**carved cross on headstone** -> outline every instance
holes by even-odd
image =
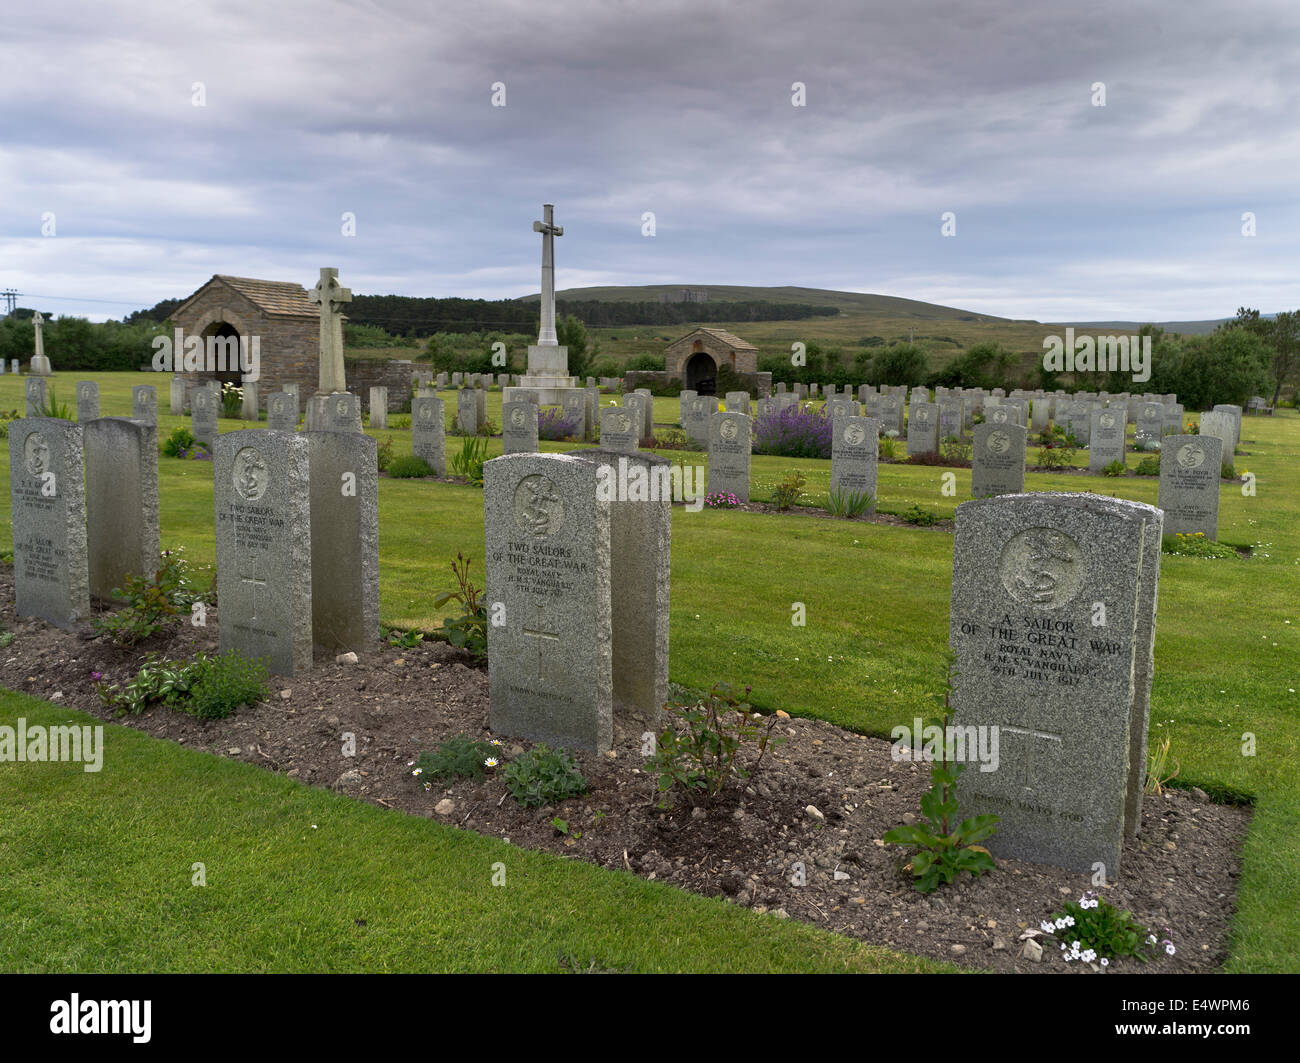
[[[559,641],[558,633],[545,631],[542,627],[543,619],[542,615],[543,609],[542,603],[536,602],[536,611],[535,628],[524,627],[524,635],[540,640],[537,642],[538,658],[538,667],[537,678],[542,679],[542,668],[544,645],[542,640]]]
[[[564,234],[563,227],[553,225],[553,205],[544,203],[544,221],[533,221],[533,231],[543,234],[542,276],[540,306],[540,324],[538,346],[559,346],[555,328],[554,263],[554,251],[553,238]]]
[[[318,393],[325,394],[346,391],[346,384],[343,360],[343,349],[342,306],[353,299],[351,290],[338,284],[338,268],[321,268],[318,284],[309,292],[309,300],[320,307],[320,364]]]
[[[1022,786],[1024,790],[1033,792],[1033,772],[1035,740],[1056,741],[1058,752],[1062,741],[1062,735],[1037,730],[1032,728],[1026,728],[1002,725],[1000,730],[1008,733],[1026,736],[1026,748],[1024,760],[1025,772]]]
[[[256,565],[250,565],[251,572],[247,575],[241,574],[239,578],[241,585],[252,586],[253,605],[249,620],[257,620],[258,589],[266,586],[268,581],[264,578],[260,578],[255,575]]]

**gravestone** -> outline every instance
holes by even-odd
[[[16,375],[20,374],[19,359],[11,359],[10,369],[12,374]]]
[[[288,392],[281,392],[268,397],[267,406],[267,424],[269,430],[292,432],[296,431],[299,415],[296,395]]]
[[[314,430],[362,432],[361,400],[359,396],[346,393],[335,393],[325,396],[316,396],[320,401],[321,416],[317,417]]]
[[[698,393],[692,389],[683,389],[679,394],[679,423],[684,429],[686,424],[688,405],[690,401],[697,397]]]
[[[777,415],[781,407],[777,397],[765,397],[758,400],[756,404],[756,420],[762,420],[769,419]]]
[[[293,675],[312,666],[312,575],[310,501],[310,445],[305,435],[248,428],[216,438],[213,461],[216,526],[216,549],[221,653],[234,649],[246,657],[263,659],[274,675]]]
[[[1092,410],[1090,419],[1089,440],[1089,473],[1099,476],[1109,464],[1117,461],[1123,463],[1125,459],[1125,436],[1126,422],[1122,409],[1101,408]]]
[[[1234,451],[1234,431],[1229,414],[1211,412],[1201,413],[1199,425],[1199,434],[1218,438],[1222,444],[1222,452],[1226,463]]]
[[[1066,412],[1066,433],[1075,437],[1080,446],[1086,447],[1089,443],[1091,404],[1084,401],[1070,402]]]
[[[29,376],[25,382],[26,417],[31,418],[40,417],[46,404],[46,380],[41,377]]]
[[[152,385],[137,385],[132,388],[132,414],[131,419],[144,422],[157,428],[157,397],[156,388]]]
[[[709,426],[709,450],[707,490],[709,494],[728,492],[744,504],[750,501],[751,418],[743,414],[720,411],[712,415]]]
[[[623,407],[635,420],[637,426],[638,440],[645,438],[645,424],[649,417],[647,410],[650,400],[638,391],[623,396]]]
[[[80,381],[76,383],[77,419],[80,424],[99,418],[99,403],[98,386],[96,382]]]
[[[647,730],[657,734],[663,725],[662,710],[667,694],[669,639],[671,504],[673,476],[679,469],[668,459],[645,453],[628,456],[599,448],[571,452],[571,456],[596,465],[598,499],[609,497],[610,533],[609,541],[612,636],[612,686],[615,735],[628,728],[641,735]],[[608,489],[619,484],[626,484],[626,491]]]
[[[683,427],[691,439],[702,444],[706,444],[708,440],[709,420],[717,410],[716,398],[712,396],[696,396],[688,401]]]
[[[595,387],[589,386],[583,389],[583,394],[586,405],[587,440],[593,438],[598,426],[597,416],[600,405],[599,398],[599,390]]]
[[[961,402],[959,397],[946,395],[938,401],[939,415],[939,435],[940,443],[951,438],[960,440],[962,436]]]
[[[1198,435],[1171,435],[1164,438],[1160,461],[1158,505],[1164,512],[1164,535],[1171,536],[1180,533],[1193,534],[1199,532],[1209,539],[1217,539],[1217,522],[1222,455],[1222,441],[1215,437]]]
[[[446,477],[445,442],[445,407],[440,397],[418,397],[412,400],[412,445],[414,455],[423,458],[431,467],[438,477]]]
[[[586,440],[589,436],[587,413],[588,402],[585,390],[571,389],[565,389],[562,395],[561,406],[564,419],[574,423],[573,433],[578,440]]]
[[[260,402],[258,381],[243,381],[241,385],[242,400],[241,405],[241,419],[252,422],[260,421]]]
[[[896,394],[881,395],[878,406],[878,416],[884,433],[895,432],[895,438],[903,436],[904,430],[904,406],[902,398]]]
[[[169,413],[174,416],[184,416],[186,397],[186,385],[184,377],[178,375],[172,377],[170,383],[170,392]]]
[[[1213,412],[1225,415],[1232,430],[1232,447],[1226,453],[1226,459],[1235,456],[1235,451],[1241,440],[1241,429],[1243,412],[1240,406],[1232,404],[1218,404],[1213,407]]]
[[[908,456],[938,452],[939,409],[937,405],[926,402],[914,402],[911,408],[908,424],[907,449]]]
[[[969,735],[971,728],[998,728],[999,754],[996,771],[970,764],[957,783],[962,815],[999,814],[999,830],[985,843],[994,855],[1119,876],[1123,836],[1136,833],[1140,815],[1159,565],[1160,512],[1151,506],[1097,496],[1037,493],[963,503],[956,511],[950,641],[956,656],[952,702],[954,727]]]
[[[642,438],[653,438],[654,431],[653,408],[653,396],[649,389],[645,388],[635,389],[635,394],[641,396],[643,400],[643,417]]]
[[[1163,411],[1162,433],[1166,435],[1181,434],[1183,430],[1183,424],[1184,408],[1182,404],[1174,403],[1164,404]]]
[[[867,512],[874,510],[877,487],[879,423],[875,418],[850,416],[835,421],[833,425],[831,479],[831,492],[840,491],[849,494],[869,494],[873,501]]]
[[[457,391],[457,428],[464,435],[476,435],[480,432],[479,408],[475,390],[468,388],[462,388]]]
[[[191,432],[196,440],[211,447],[218,438],[218,400],[212,390],[207,388],[198,388],[191,394]]]
[[[613,668],[611,595],[610,505],[598,497],[598,469],[594,463],[566,455],[514,454],[494,459],[484,464],[484,507],[486,550],[485,600],[489,614],[504,616],[504,624],[489,624],[489,726],[494,733],[599,753],[611,748],[613,740]],[[617,414],[630,420],[627,410],[618,407]]]
[[[108,417],[87,421],[84,426],[84,440],[89,589],[92,596],[104,600],[111,599],[114,588],[125,588],[128,575],[153,578],[159,564],[160,545],[157,426],[132,419]]]
[[[369,425],[371,429],[387,429],[388,401],[388,388],[383,386],[374,386],[369,389],[369,410],[370,420]]]
[[[633,453],[637,452],[642,422],[640,410],[637,406],[625,407],[611,406],[602,407],[600,413],[600,445],[602,449],[618,452]],[[625,396],[625,398],[636,398],[636,396]]]
[[[832,422],[838,419],[848,417],[855,417],[859,415],[859,409],[856,402],[850,397],[840,396],[835,396],[828,399],[827,404],[827,414]]]
[[[1013,424],[994,425],[986,422],[974,426],[972,452],[972,496],[978,499],[993,495],[1018,494],[1024,492],[1025,472],[1026,428]]]
[[[514,401],[503,403],[503,435],[504,453],[538,453],[538,433],[539,407],[530,401]]]
[[[748,391],[739,391],[735,392],[726,392],[725,397],[725,407],[726,411],[742,413],[746,415],[750,415],[750,397]]]
[[[1163,404],[1146,402],[1140,406],[1136,426],[1135,443],[1140,450],[1148,444],[1160,442],[1163,431]]]
[[[58,627],[72,629],[90,613],[82,425],[60,419],[33,417],[11,421],[8,433],[16,615],[38,617]]]
[[[1049,404],[1046,398],[1035,397],[1032,401],[1031,406],[1030,421],[1033,433],[1041,433],[1047,429],[1049,422]]]
[[[349,430],[339,431],[320,430],[304,433],[309,446],[310,510],[311,631],[313,646],[332,654],[350,651],[362,653],[379,638],[378,497],[377,442],[370,436]]]

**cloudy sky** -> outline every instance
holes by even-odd
[[[883,293],[1036,320],[1189,319],[1229,316],[1243,303],[1271,312],[1300,306],[1300,5],[1293,0],[1093,0],[1087,4],[1006,0],[790,2],[697,0],[399,0],[46,2],[8,10],[0,36],[0,286],[25,292],[18,304],[101,319],[191,292],[215,272],[311,283],[326,264],[357,292],[501,298],[537,291],[541,239],[530,230],[544,202],[556,203],[558,286],[648,283],[794,285]],[[955,213],[956,236],[941,235],[943,212]],[[1256,236],[1243,235],[1243,213],[1253,212]],[[805,85],[805,106],[793,106],[794,82]],[[654,212],[655,235],[643,235],[643,214]],[[344,235],[344,213],[355,215],[355,235]]]

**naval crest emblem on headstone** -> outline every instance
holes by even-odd
[[[564,507],[552,480],[540,474],[533,474],[523,478],[516,489],[514,500],[514,510],[517,525],[524,531],[536,537],[546,537],[560,528],[564,518]]]
[[[246,501],[255,501],[262,497],[269,483],[269,469],[260,451],[253,447],[246,447],[239,451],[234,460],[232,470],[232,481],[237,493]]]
[[[32,476],[39,477],[49,470],[50,460],[50,447],[40,432],[32,432],[27,438],[24,448],[24,463],[27,470]]]
[[[999,566],[1001,581],[1009,593],[1022,604],[1053,608],[1065,605],[1076,595],[1083,581],[1084,573],[1081,550],[1078,543],[1065,533],[1049,528],[1031,528],[1017,533],[1004,545]]]

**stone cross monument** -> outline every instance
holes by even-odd
[[[568,374],[567,347],[559,345],[555,329],[554,270],[554,237],[563,235],[563,228],[553,224],[553,205],[544,204],[544,221],[533,222],[533,231],[543,234],[542,281],[540,303],[540,325],[538,343],[528,347],[527,372],[520,380],[519,388],[532,391],[540,405],[561,405],[564,390],[575,388],[578,382]],[[512,401],[514,389],[505,389],[504,401]]]
[[[42,330],[44,322],[43,317],[38,310],[33,316],[34,334],[34,355],[31,362],[30,371],[33,375],[48,376],[52,375],[52,369],[49,360],[44,351],[43,334]]]
[[[554,237],[563,235],[563,227],[553,225],[553,205],[544,204],[544,221],[533,221],[533,230],[543,235],[541,292],[540,299],[540,309],[541,313],[539,335],[537,346],[546,347],[556,347],[558,343],[555,326],[554,271]]]
[[[338,268],[321,268],[318,285],[309,292],[309,300],[320,306],[320,362],[318,394],[329,394],[346,391],[343,350],[342,306],[353,299],[351,290],[340,285],[337,278]]]

